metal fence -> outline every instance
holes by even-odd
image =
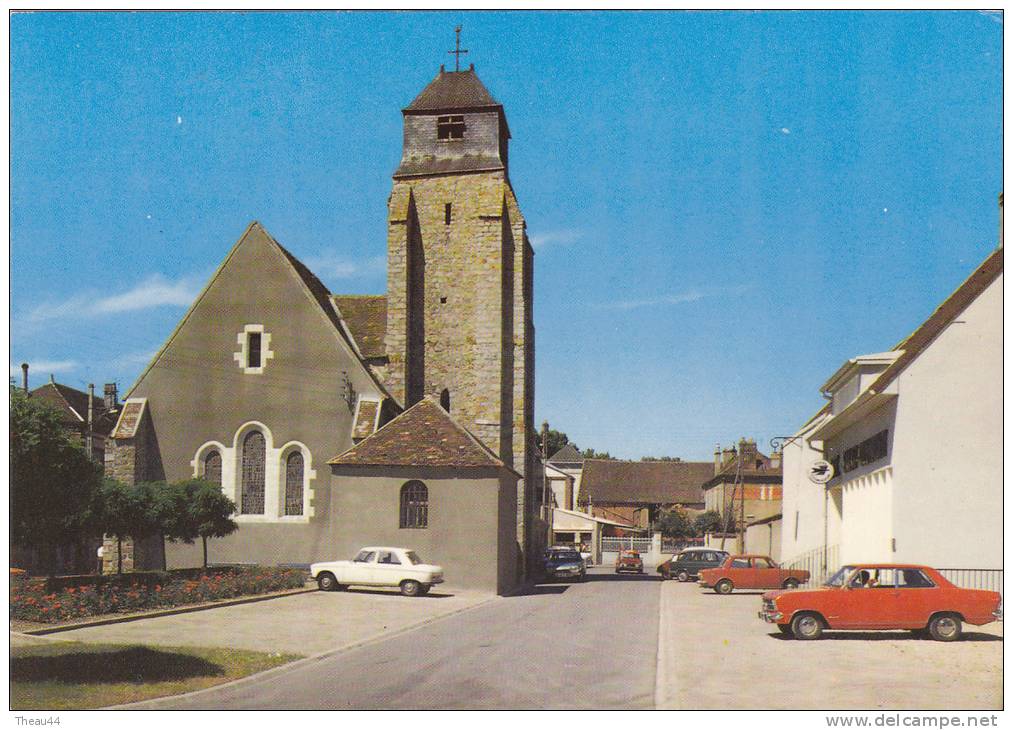
[[[785,561],[781,566],[785,568],[807,570],[810,575],[809,581],[802,585],[806,587],[813,587],[823,585],[827,578],[840,568],[839,555],[839,547],[835,545],[824,548],[820,548],[803,553],[789,561]]]
[[[957,587],[995,591],[1003,594],[1003,569],[973,569],[951,568],[938,568],[939,572],[948,580]]]
[[[601,548],[602,552],[613,553],[622,550],[635,550],[642,553],[651,551],[652,543],[652,538],[620,537],[603,537],[601,541]]]

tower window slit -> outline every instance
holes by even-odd
[[[445,203],[445,225],[450,225],[452,221],[452,203]]]

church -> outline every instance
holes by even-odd
[[[403,151],[387,204],[387,296],[335,295],[258,222],[250,224],[127,395],[105,453],[106,474],[127,483],[200,477],[219,484],[236,505],[237,533],[208,543],[211,563],[295,564],[350,558],[361,545],[395,545],[415,549],[425,560],[444,565],[448,584],[508,592],[519,582],[544,542],[547,528],[535,510],[541,475],[533,429],[534,387],[533,252],[509,177],[508,150],[510,134],[504,109],[478,78],[473,65],[467,70],[440,72],[403,111]],[[132,568],[200,565],[200,547],[154,541],[125,547],[124,560]],[[115,562],[115,543],[110,543],[105,560]]]

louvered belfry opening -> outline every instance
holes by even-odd
[[[266,444],[264,436],[260,431],[252,431],[244,438],[242,457],[242,482],[240,514],[264,514],[265,506],[265,476]]]
[[[295,451],[288,455],[286,460],[285,479],[285,514],[290,516],[303,514],[304,457],[301,452]]]
[[[400,528],[426,528],[428,524],[428,489],[422,481],[413,480],[408,482],[401,488],[400,509]]]
[[[222,455],[216,450],[212,450],[204,456],[203,473],[203,480],[222,486]]]

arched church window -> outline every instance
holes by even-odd
[[[304,457],[300,451],[294,451],[286,458],[285,479],[285,515],[303,515]]]
[[[450,394],[448,389],[444,389],[440,395],[440,405],[446,412],[450,413]]]
[[[265,496],[265,476],[266,442],[263,434],[258,431],[252,431],[244,438],[242,450],[242,473],[240,514],[264,514]]]
[[[428,524],[428,489],[422,481],[412,480],[402,486],[400,496],[400,528],[426,528]]]
[[[203,460],[203,480],[222,486],[222,457],[219,451],[215,450],[211,450],[205,456]]]

